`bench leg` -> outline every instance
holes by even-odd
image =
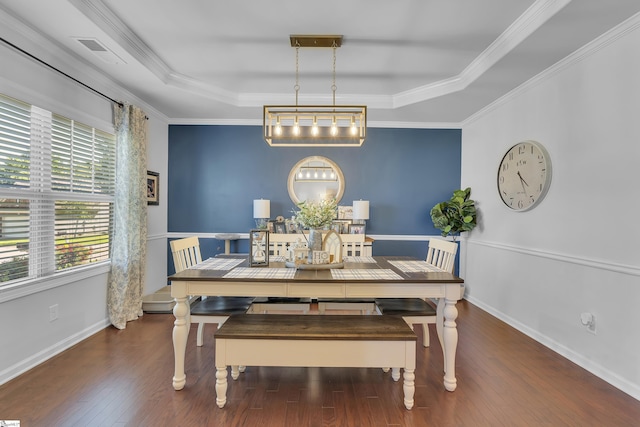
[[[397,382],[400,378],[400,368],[393,368],[391,369],[392,373],[391,376],[393,380]]]
[[[407,410],[411,410],[414,404],[415,382],[414,384],[415,376],[413,368],[412,370],[404,369],[403,379],[404,403]]]
[[[222,367],[216,367],[216,383],[215,387],[216,391],[216,402],[219,408],[223,408],[226,403],[227,379],[227,370],[226,366]],[[406,403],[406,397],[405,400]]]
[[[240,373],[239,366],[237,365],[232,365],[231,368],[231,376],[233,380],[237,380],[239,377],[239,371]]]

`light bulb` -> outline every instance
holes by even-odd
[[[332,123],[331,127],[330,132],[332,136],[336,136],[338,133],[338,129],[337,124],[335,118],[334,118],[332,122]]]
[[[279,117],[278,116],[276,123],[275,130],[275,134],[279,136],[280,135],[282,135],[282,128]]]
[[[356,135],[357,133],[357,129],[354,116],[353,118],[352,116],[351,121],[351,125],[350,129],[351,135]]]
[[[326,171],[323,171],[322,178],[325,179],[326,179],[327,176]]]
[[[318,173],[316,169],[314,173],[314,178],[318,179],[316,178],[318,178]]]
[[[299,123],[297,117],[294,122],[293,129],[293,134],[297,136],[300,134],[300,128]]]
[[[314,117],[311,132],[313,136],[317,136],[319,134],[319,130],[317,122],[317,118]]]
[[[303,178],[303,173],[301,168],[298,174],[298,178],[301,178],[299,179]]]

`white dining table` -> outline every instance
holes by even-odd
[[[456,303],[460,296],[460,284],[465,281],[451,273],[436,269],[425,262],[407,257],[352,257],[351,261],[347,258],[342,269],[310,269],[285,268],[284,260],[272,260],[267,267],[249,267],[246,257],[230,255],[203,261],[198,265],[170,276],[172,296],[176,302],[173,311],[175,319],[172,337],[175,360],[173,386],[175,390],[182,390],[186,384],[185,363],[186,345],[190,328],[188,319],[190,313],[189,296],[242,296],[265,297],[326,298],[438,298],[437,322],[438,331],[442,330],[444,365],[444,388],[449,391],[455,391],[457,384],[455,373],[455,357],[458,340],[456,320],[458,314]]]

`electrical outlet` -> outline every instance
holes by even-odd
[[[584,312],[586,313],[581,313],[581,323],[585,326],[587,327],[587,331],[595,335],[596,333],[596,317],[592,313]]]
[[[59,316],[58,309],[58,304],[55,304],[49,307],[49,317],[51,323],[57,319],[58,319],[58,314]]]

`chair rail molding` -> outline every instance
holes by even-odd
[[[606,270],[618,273],[636,276],[640,276],[640,266],[635,266],[597,260],[583,257],[579,257],[558,253],[527,248],[518,246],[486,241],[470,239],[466,239],[467,245],[475,245],[488,247],[496,249],[549,259],[554,260],[559,262],[570,263],[602,270]]]

